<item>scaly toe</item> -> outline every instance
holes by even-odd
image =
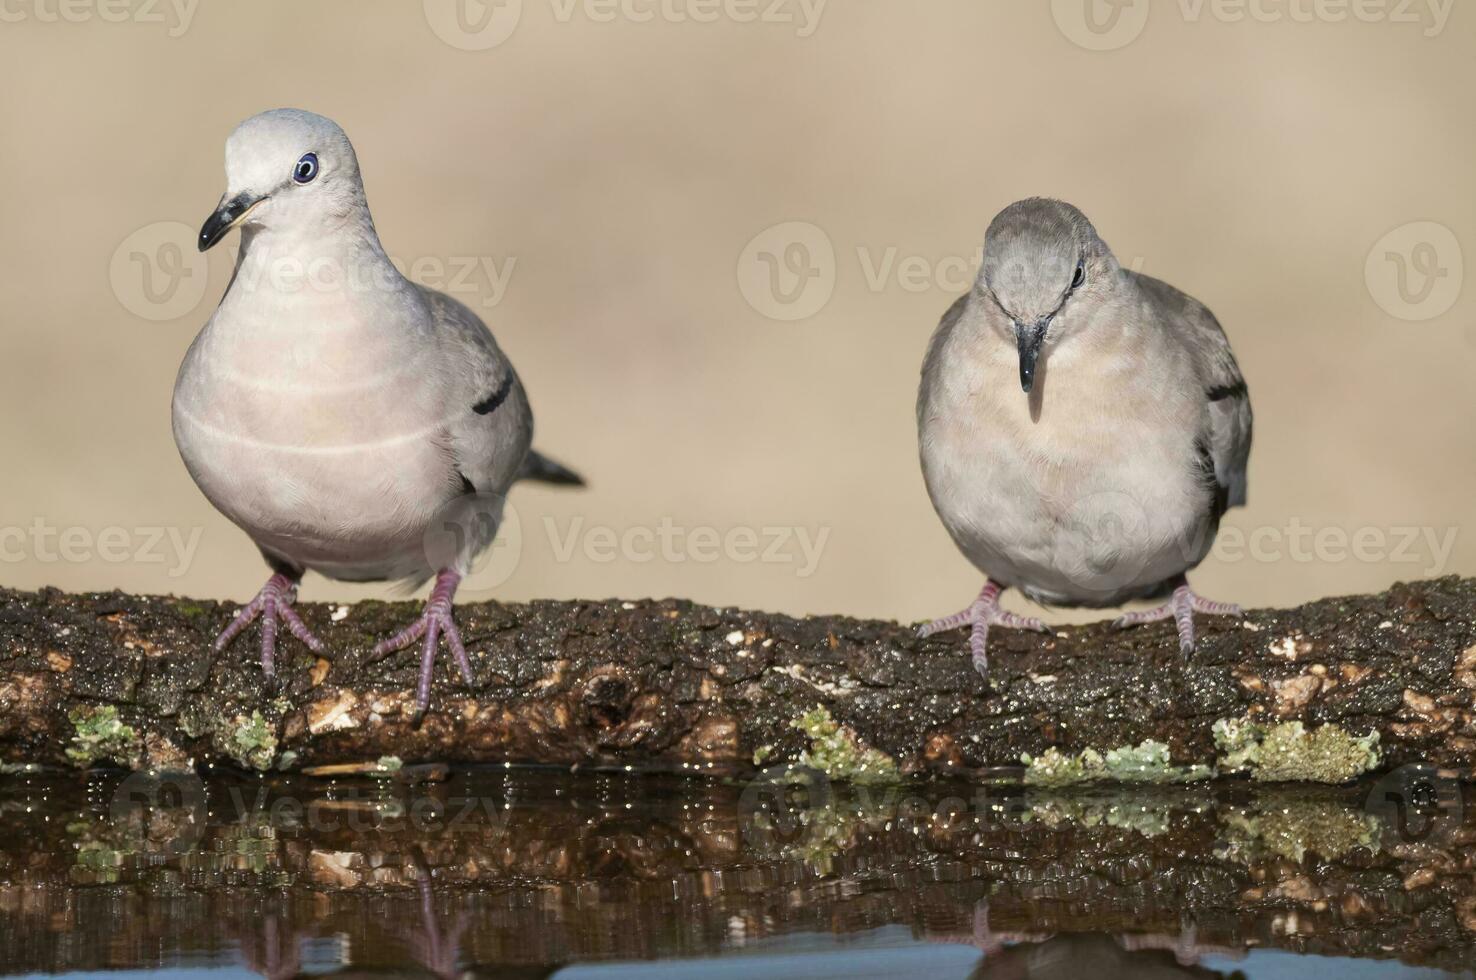
[[[1046,633],[1050,632],[1049,627],[1039,618],[1022,616],[1009,612],[1001,612],[996,620],[996,624],[1011,628]]]

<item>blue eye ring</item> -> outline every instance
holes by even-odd
[[[306,184],[312,181],[318,175],[320,167],[317,155],[311,151],[302,156],[294,167],[293,180],[299,184]]]

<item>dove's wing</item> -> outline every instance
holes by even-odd
[[[1224,495],[1224,509],[1245,504],[1247,493],[1247,465],[1252,439],[1253,418],[1247,386],[1226,336],[1217,319],[1204,305],[1166,283],[1144,276],[1137,276],[1138,284],[1157,304],[1170,328],[1190,352],[1207,404],[1207,430],[1201,438],[1213,467],[1215,480]]]
[[[530,450],[533,428],[532,414],[525,392],[511,364],[481,320],[469,308],[441,293],[421,287],[435,319],[434,334],[441,353],[436,373],[447,391],[443,436],[455,474],[465,492],[502,496],[518,475]]]

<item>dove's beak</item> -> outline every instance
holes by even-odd
[[[204,252],[216,244],[230,230],[241,222],[251,210],[265,200],[265,196],[256,196],[248,193],[244,193],[223,201],[214,212],[206,219],[199,234],[198,245],[199,251]]]
[[[1031,325],[1015,324],[1019,361],[1020,381],[1024,393],[1030,394],[1034,384],[1037,360],[1050,323],[1050,317],[1045,317]]]

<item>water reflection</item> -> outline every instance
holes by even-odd
[[[946,783],[844,789],[810,776],[747,784],[669,778],[534,771],[407,769],[390,778],[176,777],[18,773],[0,780],[0,963],[10,972],[242,967],[267,978],[311,974],[595,978],[629,976],[890,976],[924,970],[937,977],[1169,977],[1350,975],[1433,976],[1466,969],[1476,948],[1476,814],[1466,787],[1413,769],[1363,787],[1310,791],[1236,785],[1077,795]]]

